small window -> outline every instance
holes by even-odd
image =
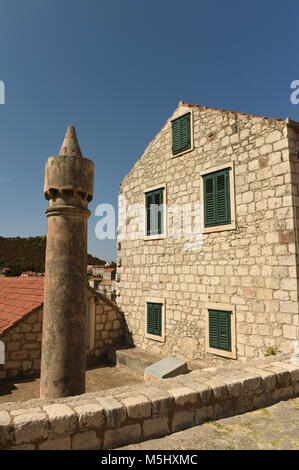
[[[154,303],[148,302],[147,305],[147,333],[153,335],[158,336],[162,336],[162,304],[158,303]]]
[[[163,188],[155,190],[145,193],[146,215],[146,235],[148,236],[155,235],[159,235],[163,233],[163,193],[164,189]]]
[[[231,351],[231,316],[232,312],[226,311],[221,311],[209,309],[209,344],[210,348],[218,349],[226,351]]]
[[[231,223],[231,209],[230,198],[229,169],[225,169],[213,173],[207,174],[203,176],[204,212],[204,226],[209,227],[221,225],[226,225]]]
[[[190,112],[172,121],[172,150],[173,156],[187,149],[191,148],[191,141],[190,118]]]

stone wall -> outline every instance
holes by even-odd
[[[0,379],[5,379],[18,376],[30,377],[38,375],[40,370],[41,350],[41,339],[42,325],[43,309],[42,306],[28,315],[16,324],[0,337],[1,341],[3,341],[5,345],[5,364],[0,366]]]
[[[182,430],[202,423],[208,420],[231,416],[263,407],[284,399],[299,396],[299,361],[291,361],[285,357],[273,358],[260,362],[256,361],[244,368],[238,363],[233,367],[212,368],[194,372],[171,379],[156,381],[153,385],[149,384],[113,389],[106,391],[53,400],[40,399],[22,403],[8,403],[0,405],[0,449],[21,450],[66,450],[109,449]]]
[[[124,344],[125,338],[125,324],[124,315],[114,302],[111,301],[104,296],[97,292],[96,297],[92,297],[95,301],[95,336],[94,347],[88,353],[88,355],[97,358],[103,356],[109,349],[109,348]]]
[[[0,340],[4,342],[5,346],[5,364],[0,366],[0,379],[8,379],[14,377],[31,377],[40,375],[41,346],[42,336],[42,324],[43,308],[41,307],[26,316],[7,331],[0,336]],[[122,312],[119,309],[115,304],[99,294],[95,294],[91,289],[87,291],[92,303],[90,329],[90,343],[87,349],[87,366],[92,366],[97,364],[100,359],[107,351],[110,347],[122,344],[124,336],[125,326]]]
[[[237,360],[263,357],[268,345],[284,350],[298,337],[298,292],[293,188],[291,170],[289,129],[283,120],[257,117],[181,103],[174,113],[150,144],[122,183],[120,193],[126,200],[127,207],[137,203],[144,205],[144,192],[153,186],[166,185],[167,205],[201,203],[202,172],[219,165],[233,164],[236,220],[234,229],[204,234],[201,249],[195,249],[196,245],[185,237],[173,239],[174,216],[170,213],[168,237],[154,240],[134,239],[137,230],[145,230],[143,217],[138,219],[136,209],[126,213],[127,237],[119,238],[118,267],[119,285],[117,303],[124,312],[130,333],[135,345],[149,351],[206,360],[209,365],[227,360],[206,351],[206,316],[209,303],[229,305],[235,311]],[[193,114],[194,149],[177,157],[172,156],[171,120],[188,111]],[[165,342],[159,342],[145,337],[145,301],[149,298],[159,298],[165,301]],[[120,207],[120,216],[124,217],[124,209]],[[191,212],[194,221],[195,210],[193,205]]]

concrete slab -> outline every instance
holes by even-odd
[[[145,368],[155,363],[161,359],[161,355],[153,354],[154,353],[149,353],[138,348],[131,348],[127,349],[121,349],[115,351],[115,360],[117,364],[124,365],[134,370],[144,373]]]
[[[167,357],[145,368],[144,373],[144,381],[148,382],[149,381],[166,378],[175,377],[182,374],[186,373],[188,370],[186,362],[172,357]]]

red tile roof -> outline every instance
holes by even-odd
[[[116,269],[114,268],[109,268],[105,269],[105,272],[112,272]]]
[[[5,277],[0,279],[0,335],[17,321],[21,319],[26,315],[43,304],[44,296],[44,277]]]

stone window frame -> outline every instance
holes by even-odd
[[[232,304],[222,303],[207,303],[205,307],[205,349],[206,353],[209,353],[215,355],[220,356],[231,359],[237,359],[236,334],[236,306]],[[209,310],[218,310],[227,311],[231,312],[231,351],[226,351],[221,349],[213,348],[209,347]]]
[[[201,182],[200,188],[201,208],[201,217],[203,229],[203,233],[208,233],[232,230],[236,229],[236,216],[235,195],[235,191],[234,160],[225,164],[218,165],[202,171],[200,172]],[[230,169],[229,174],[230,201],[231,224],[228,224],[205,227],[204,224],[204,189],[203,176],[225,169]]]
[[[194,150],[194,122],[193,109],[189,107],[182,106],[182,107],[178,113],[170,120],[170,134],[171,138],[170,143],[171,147],[170,151],[171,155],[171,158],[176,158],[190,152]],[[190,113],[190,148],[183,151],[174,155],[173,156],[172,149],[172,121],[173,121],[188,113]]]
[[[144,204],[143,219],[144,235],[144,239],[145,241],[150,240],[156,240],[163,239],[167,238],[167,226],[168,222],[167,215],[167,187],[166,183],[162,183],[162,184],[149,187],[144,190]],[[163,189],[163,231],[161,234],[151,235],[147,235],[146,228],[146,193],[150,192],[151,191],[157,190],[158,189]]]
[[[166,339],[166,303],[164,298],[149,297],[145,299],[145,338],[156,341],[165,343]],[[147,333],[147,303],[155,303],[162,304],[161,321],[161,336],[155,335],[154,335]]]

